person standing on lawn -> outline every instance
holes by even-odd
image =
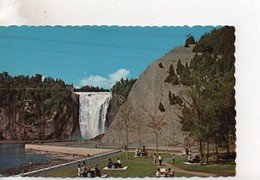
[[[176,158],[175,154],[172,154],[173,165],[174,163],[175,165],[176,159]]]
[[[162,158],[160,153],[158,157],[159,163],[160,167],[162,164]]]
[[[155,153],[153,156],[153,165],[156,165],[157,161],[157,157]]]

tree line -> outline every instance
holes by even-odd
[[[225,27],[219,29],[215,29],[210,33],[206,33],[196,44],[193,50],[196,54],[191,61],[189,67],[187,64],[184,66],[178,63],[177,68],[177,73],[180,74],[181,83],[190,87],[189,95],[192,100],[192,103],[185,103],[182,111],[182,115],[180,115],[182,126],[182,130],[189,133],[189,137],[199,142],[201,156],[204,157],[204,154],[209,154],[209,144],[214,145],[217,154],[219,145],[226,147],[228,155],[230,152],[230,144],[235,143],[236,137],[235,118],[236,114],[235,105],[235,91],[234,87],[235,83],[235,79],[234,75],[235,71],[235,59],[234,55],[235,49],[234,43],[235,39],[234,31],[235,31],[234,27],[225,26]],[[203,147],[207,144],[207,152],[204,152]]]

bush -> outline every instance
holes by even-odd
[[[163,64],[161,62],[157,65],[161,68],[163,68]]]
[[[187,34],[187,39],[186,39],[184,47],[189,47],[190,44],[195,44],[195,39],[194,38],[190,33],[188,36]]]
[[[158,107],[161,112],[164,112],[165,110],[165,109],[162,103],[160,101],[159,106],[160,107]]]

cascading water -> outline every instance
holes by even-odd
[[[106,115],[109,103],[112,97],[112,93],[110,92],[76,92],[79,96],[80,106],[79,111],[80,109],[79,116],[79,122],[81,135],[83,139],[90,139],[95,137],[96,136],[105,132],[105,127]]]

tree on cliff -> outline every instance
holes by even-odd
[[[180,83],[179,82],[177,75],[175,73],[173,65],[171,64],[169,68],[168,75],[165,80],[164,82],[171,83],[172,85],[176,85]]]
[[[59,118],[57,114],[63,114],[63,108],[67,107],[68,111],[66,111],[68,118],[72,117],[76,119],[77,104],[71,97],[72,93],[68,85],[65,85],[64,81],[57,79],[56,81],[51,78],[46,78],[43,80],[41,74],[36,74],[31,77],[23,75],[11,76],[6,72],[0,73],[0,98],[1,102],[0,105],[1,111],[5,111],[7,116],[6,118],[10,126],[5,126],[5,129],[1,130],[3,137],[8,139],[19,140],[50,139],[63,138],[68,131],[63,131],[67,123],[74,123],[69,120],[65,121]],[[44,128],[46,121],[51,129]],[[53,121],[47,121],[51,119]],[[47,133],[52,132],[54,133]]]
[[[195,44],[195,40],[193,36],[190,34],[186,35],[187,39],[186,39],[184,47],[189,47],[190,44]]]
[[[138,79],[133,79],[127,80],[129,79],[124,79],[122,78],[121,80],[116,82],[114,86],[113,86],[111,90],[113,92],[111,93],[116,93],[121,95],[124,96],[125,99],[127,99],[127,97],[132,87],[136,81]]]

